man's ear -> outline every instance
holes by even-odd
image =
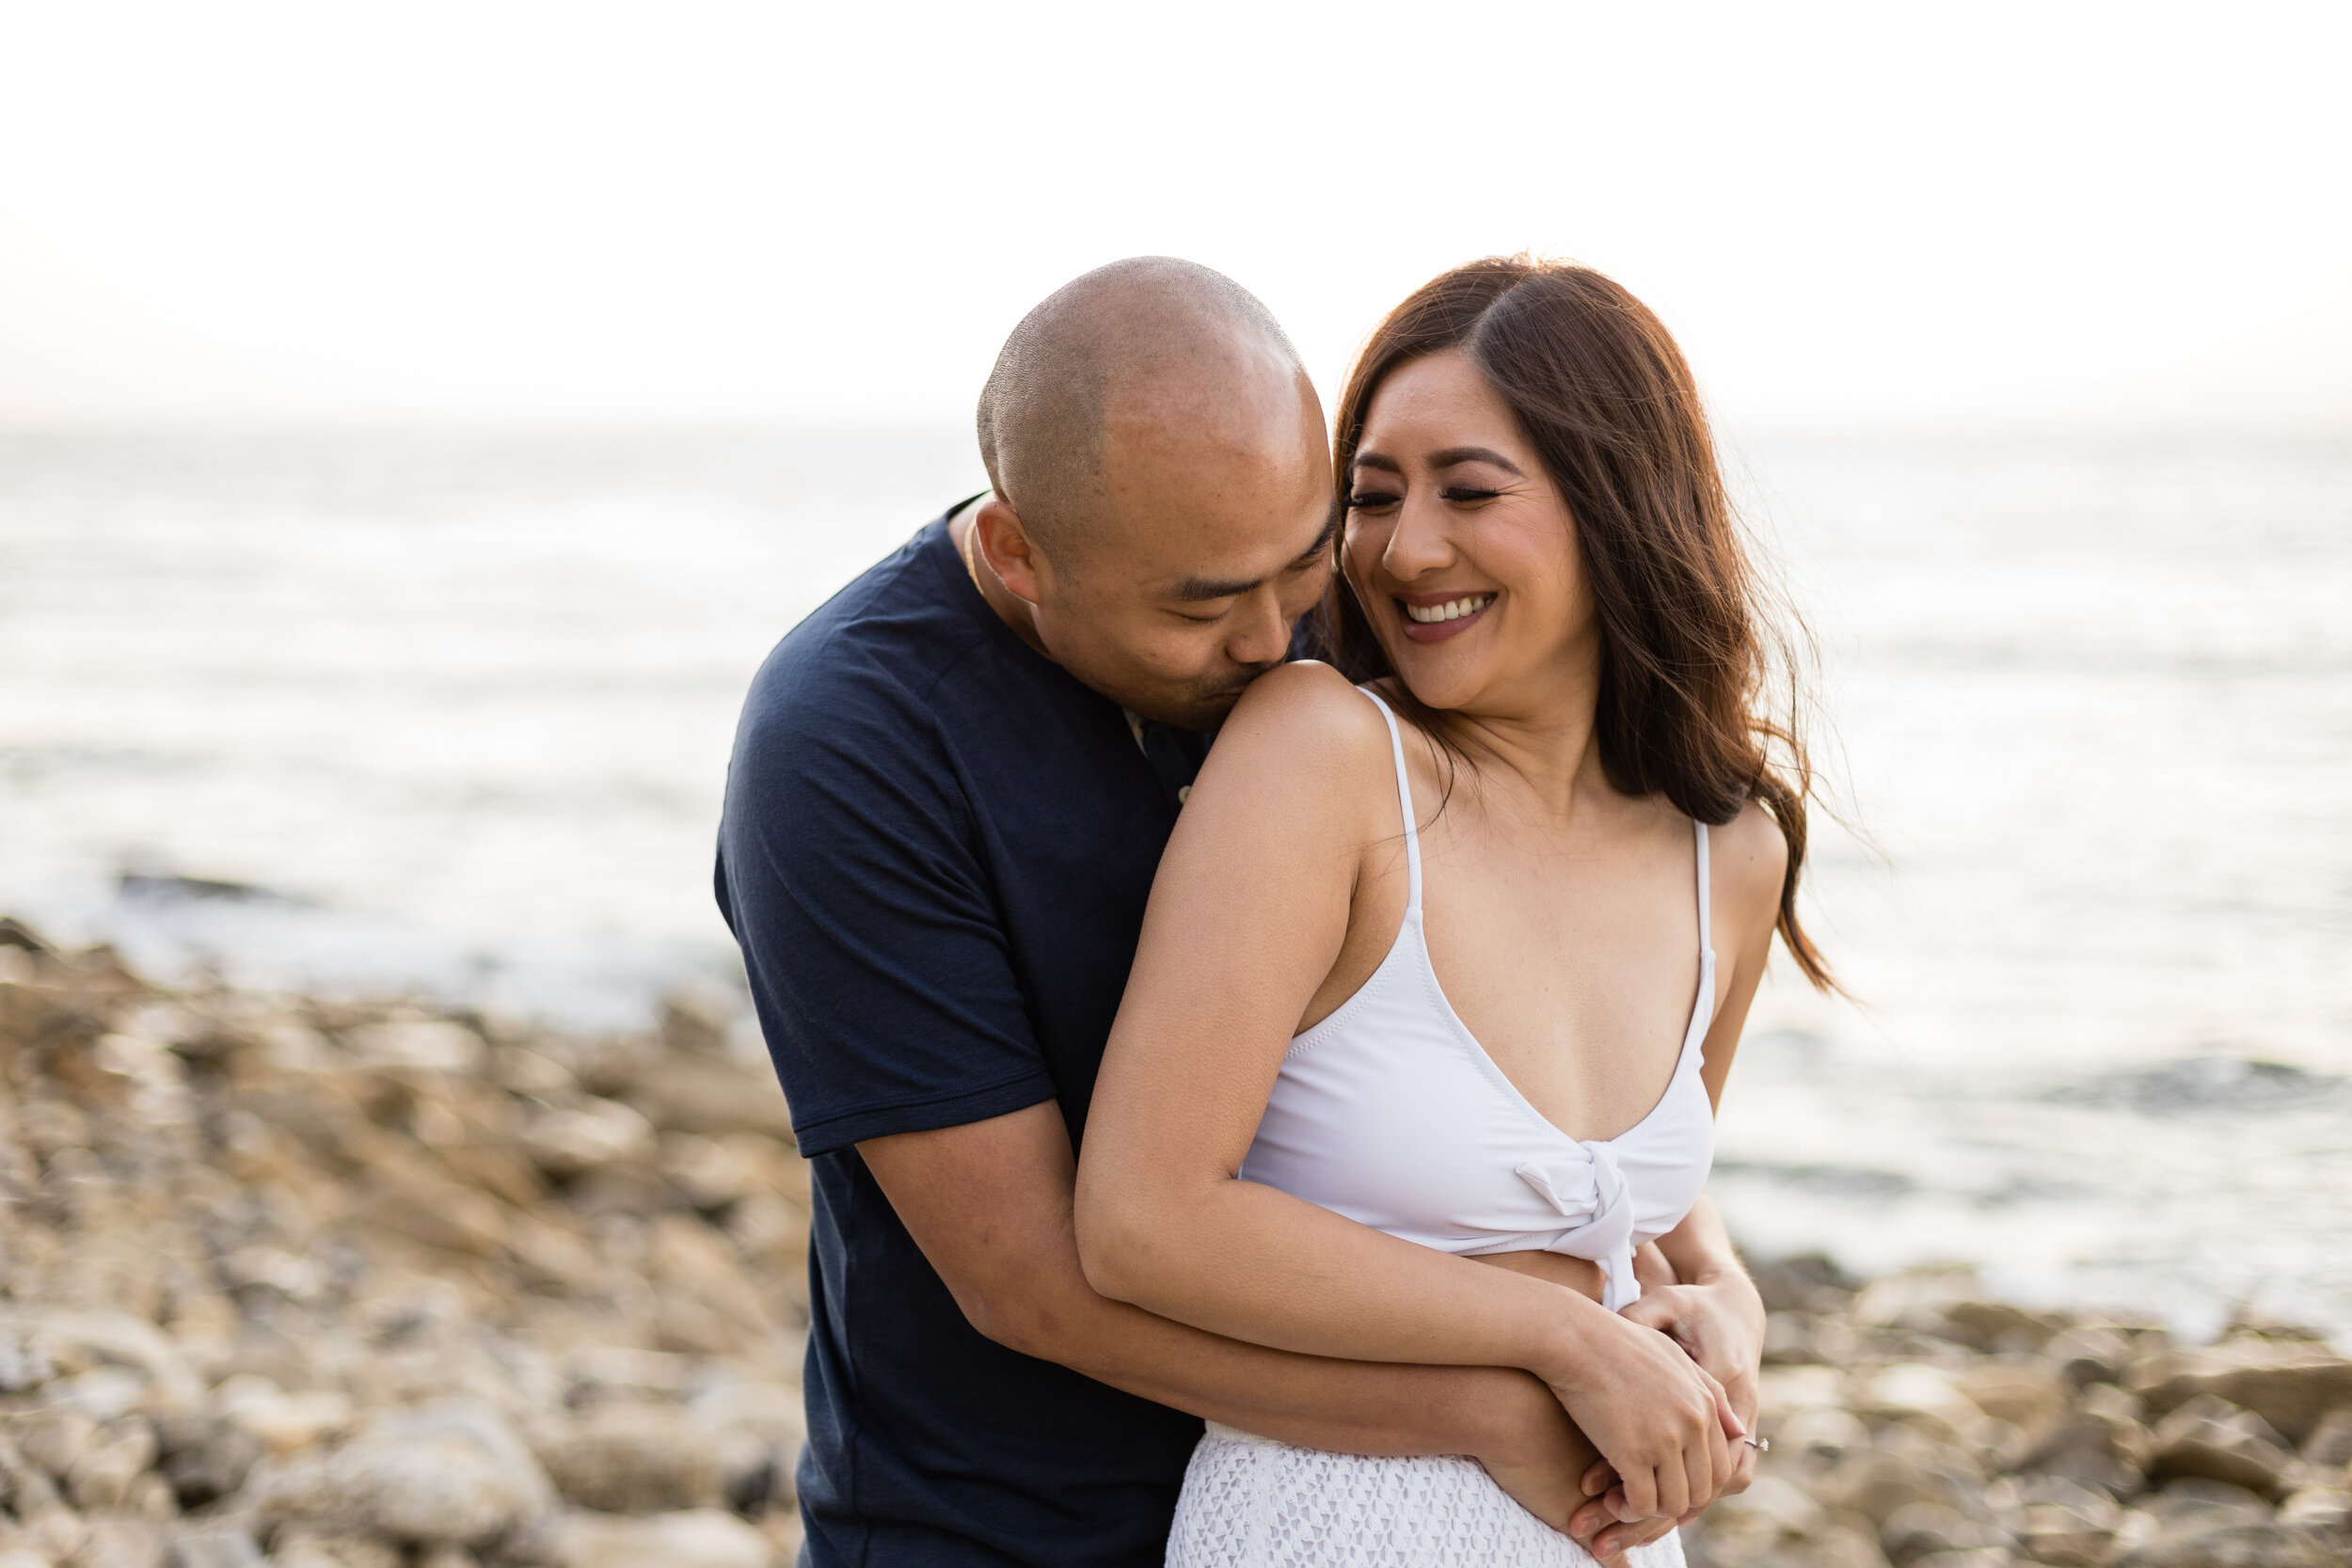
[[[1040,564],[1035,546],[1012,506],[999,496],[990,496],[974,515],[973,531],[976,547],[1006,588],[1021,600],[1034,607],[1041,597]]]

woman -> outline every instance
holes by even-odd
[[[1716,1371],[1751,1365],[1763,1313],[1701,1195],[1711,1156],[1711,1118],[1775,930],[1817,986],[1828,979],[1794,912],[1806,807],[1802,752],[1756,710],[1764,669],[1754,583],[1734,532],[1692,376],[1664,327],[1632,296],[1592,270],[1518,259],[1473,262],[1423,286],[1379,328],[1352,373],[1336,425],[1342,526],[1329,626],[1336,665],[1290,665],[1261,679],[1237,706],[1197,784],[1159,871],[1138,955],[1091,1107],[1077,1190],[1080,1252],[1098,1290],[1201,1328],[1287,1350],[1359,1359],[1518,1367],[1544,1379],[1616,1474],[1597,1551],[1679,1563],[1672,1522],[1745,1481],[1756,1443]],[[1558,1527],[1580,1498],[1514,1477],[1511,1495],[1471,1461],[1321,1455],[1213,1426],[1193,1458],[1169,1549],[1170,1564],[1590,1563]]]

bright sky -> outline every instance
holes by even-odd
[[[1000,338],[1027,306],[1079,270],[1128,253],[1169,251],[1219,266],[1262,294],[1291,328],[1328,392],[1357,341],[1409,288],[1459,259],[1527,247],[1603,266],[1661,310],[1731,417],[1761,426],[2212,423],[2352,429],[2352,7],[2329,4],[1593,5],[1570,3],[923,4],[255,3],[0,0],[0,422],[962,420]]]

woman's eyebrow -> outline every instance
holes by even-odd
[[[1404,467],[1398,461],[1378,452],[1359,452],[1353,457],[1352,467],[1357,468],[1371,468],[1402,475]]]
[[[1493,450],[1475,446],[1465,446],[1445,449],[1431,454],[1428,460],[1431,468],[1443,468],[1470,462],[1483,463],[1501,467],[1517,476],[1524,478],[1523,472],[1511,461]]]

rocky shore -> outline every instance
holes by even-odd
[[[731,998],[675,997],[659,1031],[619,1039],[567,1037],[479,1017],[215,991],[167,993],[128,974],[106,951],[60,955],[19,924],[0,924],[0,1568],[403,1568],[505,1563],[550,1568],[770,1568],[798,1548],[790,1468],[800,1440],[806,1187],[771,1069],[727,1045]]]
[[[2151,1323],[2031,1311],[1980,1297],[1967,1271],[1917,1272],[1862,1285],[1810,1259],[1757,1268],[1771,1315],[1761,1405],[1763,1432],[1773,1443],[1749,1493],[1717,1505],[1685,1535],[1693,1568],[2325,1568],[2352,1560],[2352,1363],[2290,1325],[2241,1322],[2216,1344],[2185,1348]]]
[[[422,1007],[156,989],[101,951],[66,955],[0,920],[0,1568],[765,1568],[792,1561],[807,1192],[766,1063],[730,1041],[734,998],[680,993],[655,1032],[589,1038]],[[2285,1568],[2352,1563],[2352,1364],[2291,1327],[2245,1323],[2215,1346],[2179,1347],[2151,1324],[2036,1313],[1982,1298],[1965,1273],[1918,1273],[1864,1284],[1804,1259],[1759,1270],[1772,1311],[1760,1480],[1685,1534],[1695,1568]]]

